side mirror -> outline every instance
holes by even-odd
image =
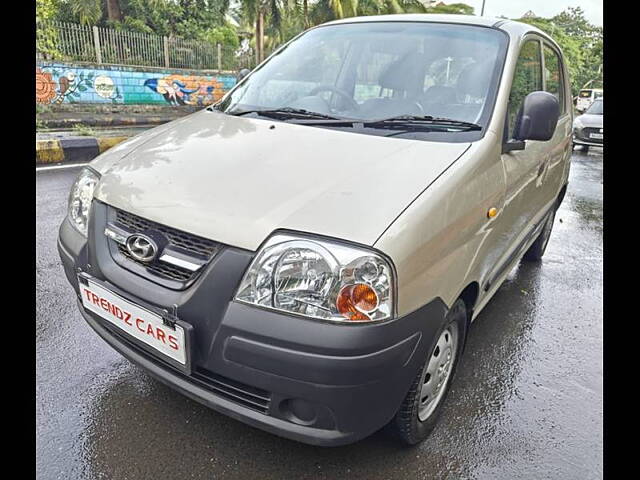
[[[239,71],[237,75],[237,80],[238,82],[248,75],[251,71],[249,69],[245,68]]]
[[[559,117],[560,108],[558,99],[550,93],[542,91],[535,91],[526,96],[516,122],[513,138],[519,141],[530,140],[547,141],[551,139],[554,133]]]

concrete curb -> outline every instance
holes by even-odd
[[[108,116],[103,115],[95,118],[78,116],[74,117],[58,118],[47,118],[43,116],[38,117],[45,128],[72,128],[77,124],[81,124],[93,127],[133,126],[160,125],[177,119],[187,114],[182,115],[168,116],[126,116],[122,115]]]
[[[45,164],[75,162],[84,162],[89,161],[108,149],[129,138],[128,136],[120,136],[116,137],[91,137],[45,140],[36,141],[36,165]]]

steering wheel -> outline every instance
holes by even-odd
[[[347,101],[351,110],[359,110],[359,105],[348,93],[333,86],[328,84],[326,85],[320,85],[314,88],[309,94],[310,96],[314,96],[321,92],[328,91],[335,93],[339,96]]]

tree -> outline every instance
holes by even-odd
[[[536,26],[553,38],[562,49],[569,72],[573,96],[577,95],[579,90],[589,82],[590,87],[601,87],[603,83],[602,71],[603,57],[603,29],[591,24],[584,16],[582,9],[578,8],[569,8],[561,13],[549,19],[541,18],[522,18],[518,21]]]
[[[111,21],[122,21],[122,13],[120,8],[120,4],[119,0],[106,0],[107,18]]]
[[[97,23],[102,16],[102,11],[101,0],[73,0],[70,4],[71,11],[81,24],[88,25],[93,25]]]
[[[59,56],[60,52],[56,47],[58,34],[56,29],[52,27],[51,21],[56,19],[58,12],[58,5],[56,0],[36,0],[36,24],[37,28],[36,35],[36,50],[42,54],[46,58],[55,58]]]
[[[318,0],[312,7],[310,13],[310,19],[312,24],[318,24],[336,19],[357,16],[406,13],[426,13],[426,7],[418,0]]]
[[[246,22],[254,26],[255,36],[256,58],[257,63],[263,62],[265,55],[265,25],[268,20],[269,26],[276,31],[280,29],[282,18],[281,11],[281,7],[278,0],[240,0],[240,10],[243,17]]]
[[[426,13],[443,14],[455,14],[474,15],[474,9],[473,7],[463,3],[454,3],[456,4],[442,5],[437,5],[430,7],[426,9]]]

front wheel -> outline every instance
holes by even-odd
[[[422,368],[418,372],[406,397],[389,426],[390,431],[408,445],[414,445],[426,439],[434,428],[449,390],[464,343],[467,323],[467,316],[465,303],[459,298],[451,308],[447,316],[443,327],[438,334],[435,346],[430,350]]]

